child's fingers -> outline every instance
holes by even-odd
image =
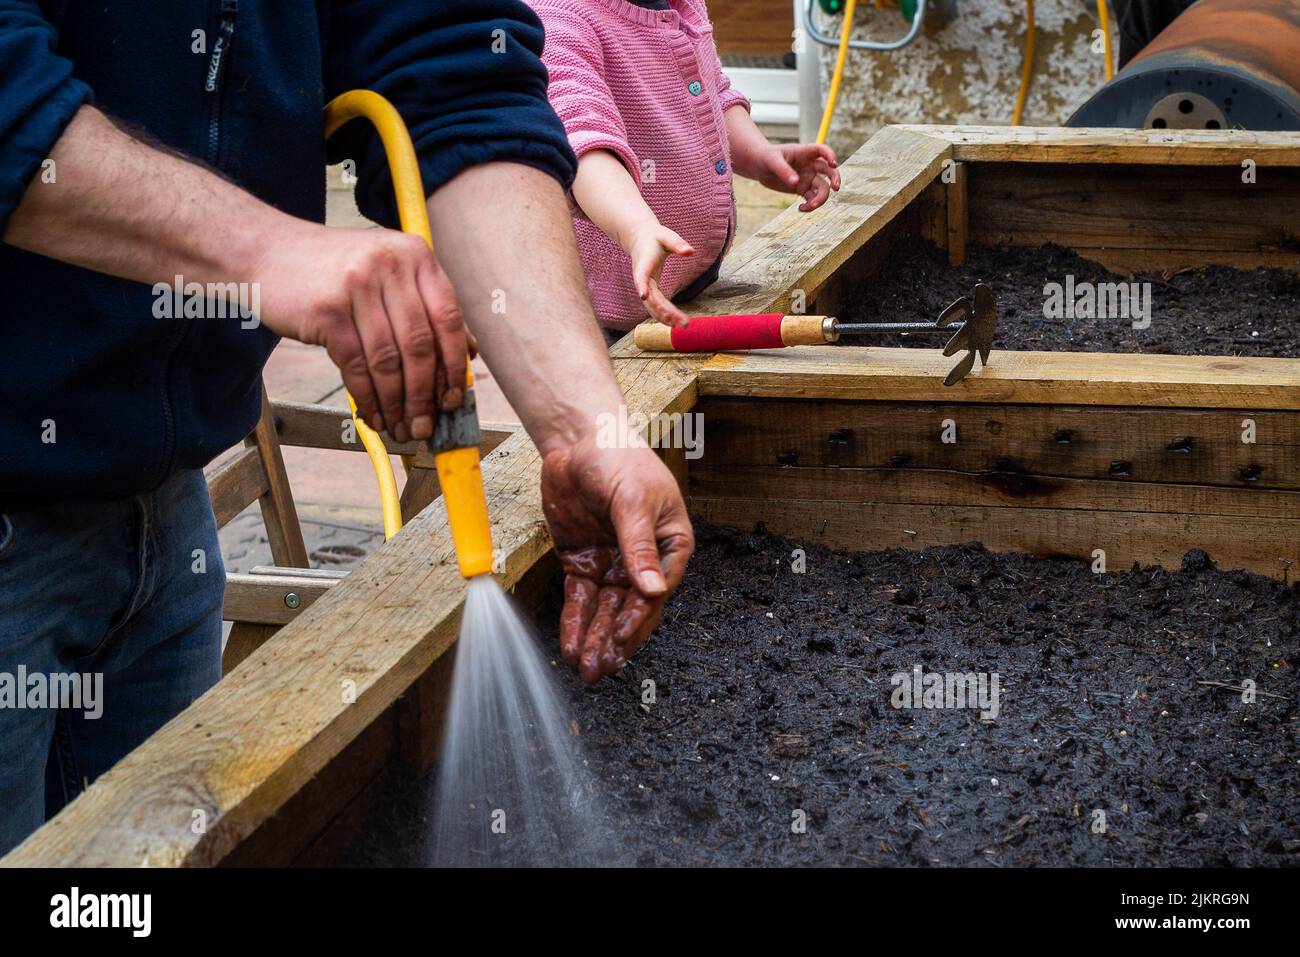
[[[799,174],[783,154],[778,150],[773,150],[769,153],[768,164],[768,170],[775,177],[786,184],[793,190],[797,188],[799,181]]]
[[[634,283],[638,296],[645,302],[651,294],[652,286],[662,267],[663,259],[663,254],[656,246],[647,252],[638,254],[633,261],[633,275]]]
[[[808,184],[808,188],[803,193],[805,201],[800,207],[801,212],[810,212],[822,206],[828,198],[830,193],[830,183],[824,176],[818,175]]]
[[[673,230],[663,227],[658,234],[657,238],[662,248],[669,253],[684,256],[694,255],[694,248]]]
[[[684,313],[678,308],[664,295],[657,282],[652,284],[651,294],[646,301],[647,308],[653,318],[666,325],[673,326],[685,326],[688,320]]]
[[[799,207],[801,212],[809,212],[818,208],[826,202],[831,191],[839,188],[839,177],[838,170],[829,167],[824,159],[819,156],[803,167],[801,178],[796,191],[806,200]]]
[[[838,169],[828,166],[824,160],[819,158],[813,166],[819,179],[824,177],[831,189],[836,190],[840,189],[840,175]]]

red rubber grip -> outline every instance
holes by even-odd
[[[680,352],[708,352],[753,349],[782,348],[781,327],[783,313],[692,317],[687,328],[674,327],[670,333],[673,350]]]

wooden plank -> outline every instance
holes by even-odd
[[[244,447],[213,471],[208,478],[209,495],[218,527],[223,527],[268,490],[266,475],[256,448]]]
[[[690,314],[739,314],[765,311],[790,311],[791,293],[800,289],[810,302],[823,282],[934,179],[951,148],[938,139],[891,128],[880,131],[841,165],[842,185],[834,200],[814,213],[801,213],[792,205],[729,255],[729,266],[707,295],[682,307]]]
[[[403,525],[408,522],[441,494],[440,484],[435,468],[413,467],[408,474],[400,496],[399,502]],[[431,454],[428,461],[432,462]]]
[[[222,652],[222,671],[223,677],[229,674],[245,660],[270,640],[278,631],[281,626],[237,621],[233,623]]]
[[[117,765],[6,858],[3,865],[213,865],[226,859],[381,715],[455,641],[464,595],[441,502],[437,501],[217,685]],[[523,434],[513,437],[488,456],[484,471],[495,543],[503,559],[499,580],[509,588],[551,548],[539,504],[539,459]],[[651,362],[643,360],[615,366],[631,412],[687,411],[695,403],[695,358],[674,358]],[[196,808],[207,813],[207,830],[196,834],[191,826]]]
[[[768,530],[800,542],[813,542],[839,549],[861,551],[895,547],[912,548],[979,542],[992,551],[1022,552],[1039,557],[1065,557],[1092,561],[1094,549],[1104,549],[1109,570],[1125,569],[1133,563],[1178,568],[1184,554],[1193,547],[1205,548],[1212,557],[1227,555],[1220,567],[1236,567],[1291,582],[1300,538],[1300,523],[1272,518],[1066,509],[929,505],[875,504],[787,499],[777,508],[750,498],[692,498],[692,514],[703,521],[749,529],[761,521]]]
[[[940,180],[936,180],[919,195],[912,205],[916,208],[916,234],[941,249],[948,241],[948,187]]]
[[[309,781],[285,803],[282,809],[235,849],[220,865],[228,867],[332,866],[359,829],[397,748],[397,709],[389,708],[343,749],[338,759]]]
[[[223,620],[276,625],[287,624],[342,579],[336,579],[288,575],[244,574],[228,573],[223,612]],[[297,601],[291,607],[286,601]]]
[[[280,565],[306,567],[310,564],[275,429],[270,401],[263,386],[262,393],[262,409],[258,425],[245,440],[245,445],[257,449],[266,479],[266,488],[259,500],[266,534],[274,561]]]
[[[349,442],[345,441],[345,435],[353,434],[347,427],[352,419],[347,409],[312,403],[272,401],[273,416],[281,446],[365,452],[359,439]],[[432,467],[433,461],[424,442],[399,443],[386,433],[378,433],[391,455],[415,455],[414,465],[421,467]],[[515,423],[484,423],[480,425],[482,438],[480,449],[486,454],[521,428]]]
[[[705,397],[696,408],[704,423],[704,464],[711,467],[783,466],[844,468],[947,469],[969,472],[1006,471],[1060,478],[1107,479],[1121,475],[1134,481],[1300,490],[1300,412],[979,404],[866,402]],[[954,442],[944,442],[945,423],[952,423]],[[1253,432],[1242,425],[1249,418]]]
[[[952,168],[953,179],[947,186],[946,241],[949,263],[954,266],[961,266],[965,261],[969,231],[968,226],[968,191],[967,182],[968,165],[961,163],[955,163]]]
[[[274,401],[271,406],[280,444],[286,446],[361,452],[366,451],[355,431],[348,409],[312,403]],[[420,464],[433,464],[423,442],[398,443],[386,433],[377,433],[391,455],[414,455]]]
[[[1104,165],[1041,165],[1019,163],[981,164],[969,178],[970,240],[986,244],[1037,247],[1049,242],[1075,249],[1142,251],[1149,269],[1181,264],[1196,252],[1202,261],[1218,261],[1207,253],[1220,250],[1239,261],[1244,254],[1277,259],[1294,261],[1300,254],[1300,169],[1271,170],[1256,183],[1242,183],[1239,169],[1215,168],[1196,169],[1138,166],[1127,163]]]
[[[848,503],[1022,508],[1029,512],[1045,508],[1105,512],[1187,514],[1269,518],[1300,528],[1300,492],[1119,480],[1063,478],[1006,471],[965,472],[953,469],[923,469],[712,466],[693,468],[690,478],[691,499],[741,498],[753,500],[773,511],[781,509],[786,499]],[[1022,521],[1029,523],[1036,520],[1028,515]]]
[[[1128,130],[1105,128],[1038,128],[1030,127],[909,125],[888,128],[941,140],[952,147],[954,160],[980,162],[1077,163],[1146,163],[1166,165],[1239,165],[1244,158],[1254,159],[1259,166],[1300,166],[1300,133],[1229,130]]]
[[[256,565],[250,571],[251,575],[285,575],[336,582],[346,577],[347,571],[339,569],[317,568],[297,568],[273,565]]]
[[[454,672],[454,651],[438,657],[396,703],[398,746],[398,752],[406,768],[413,773],[421,774],[435,761],[440,749],[445,721],[446,704],[450,694]]]
[[[1300,410],[1300,365],[1290,359],[1085,353],[993,352],[988,367],[981,367],[951,388],[942,386],[942,379],[954,362],[935,349],[811,346],[741,354],[731,353],[713,355],[699,370],[700,395],[911,401],[1182,407],[1215,409]]]

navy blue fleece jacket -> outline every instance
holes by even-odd
[[[563,128],[547,103],[541,24],[520,0],[173,0],[157,3],[0,0],[0,234],[74,114],[88,102],[160,143],[209,165],[249,192],[292,215],[323,222],[325,202],[323,108],[329,98],[353,88],[372,89],[393,101],[409,125],[429,193],[468,167],[497,159],[525,163],[569,184],[576,168]],[[155,318],[152,288],[75,267],[0,244],[0,511],[61,497],[121,497],[150,491],[178,469],[201,467],[253,428],[260,408],[260,371],[277,339],[268,330],[231,320]],[[360,209],[384,225],[397,226],[382,147],[367,124],[354,121],[329,142],[329,160],[356,159]]]

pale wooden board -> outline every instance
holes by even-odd
[[[78,799],[0,862],[7,866],[137,866],[212,865],[222,861],[372,723],[455,641],[466,586],[457,571],[442,502],[435,503],[242,663],[219,684],[93,784]],[[504,557],[501,583],[510,587],[551,547],[539,506],[539,458],[525,434],[509,439],[487,457],[484,471],[495,545]],[[695,403],[695,359],[622,363],[616,369],[632,412],[686,411]],[[194,811],[206,814],[206,830],[195,834]],[[344,703],[345,682],[355,682],[355,703]]]
[[[1134,481],[1300,490],[1300,412],[981,404],[705,398],[695,408],[703,419],[704,453],[698,464],[709,466],[782,466],[844,468],[949,469],[968,472],[1007,471],[1060,478],[1108,479],[1123,471]],[[1246,418],[1254,422],[1253,443],[1242,442]],[[956,442],[943,442],[945,423],[951,422]]]
[[[935,349],[813,346],[740,354],[716,354],[700,367],[700,395],[915,401],[1179,407],[1300,410],[1300,364],[1290,359],[993,351],[988,367],[981,367],[949,389],[941,380],[955,362]]]
[[[222,618],[227,621],[282,625],[291,621],[317,600],[328,589],[336,586],[341,579],[327,579],[295,575],[238,574],[230,573],[227,577]],[[299,603],[294,609],[285,604],[285,597],[290,594],[297,595]]]
[[[988,162],[1064,163],[1145,163],[1167,165],[1239,165],[1243,159],[1253,159],[1260,166],[1300,166],[1300,133],[1227,130],[1130,130],[1103,128],[1053,128],[985,126],[903,125],[891,128],[931,137],[953,146],[953,159]]]
[[[761,521],[768,531],[791,538],[797,544],[816,543],[839,549],[862,551],[893,547],[912,548],[979,542],[992,551],[1022,552],[1041,557],[1058,556],[1093,561],[1093,549],[1104,549],[1109,571],[1126,569],[1133,563],[1178,568],[1185,553],[1193,547],[1206,547],[1212,556],[1218,543],[1233,543],[1236,560],[1224,564],[1287,581],[1295,580],[1294,566],[1300,559],[1300,523],[1273,518],[1041,508],[1029,510],[1017,507],[884,504],[788,499],[777,509],[757,499],[693,497],[692,514],[705,521],[746,529]]]

